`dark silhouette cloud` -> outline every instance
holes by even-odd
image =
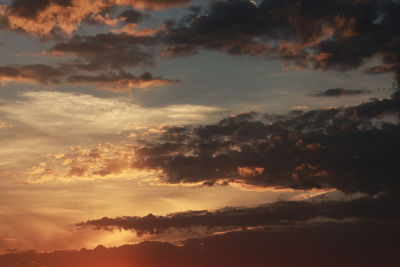
[[[311,226],[290,228],[285,231],[240,231],[206,238],[186,240],[181,246],[158,242],[145,242],[135,245],[126,245],[115,248],[106,248],[100,245],[92,250],[82,249],[78,251],[57,251],[50,253],[23,252],[19,253],[12,253],[0,256],[0,265],[5,266],[12,266],[87,267],[91,266],[102,267],[116,266],[120,267],[139,266],[279,266],[397,266],[400,260],[398,254],[397,245],[400,233],[396,223],[359,223],[335,224],[328,223]]]
[[[400,219],[397,211],[400,207],[399,199],[390,197],[372,198],[365,197],[347,201],[300,201],[278,202],[268,205],[251,208],[226,208],[211,212],[209,211],[191,211],[171,214],[166,216],[155,216],[151,214],[143,217],[128,217],[110,218],[106,217],[96,220],[91,220],[77,224],[78,228],[112,229],[116,228],[135,231],[138,235],[147,234],[157,234],[174,229],[178,231],[184,228],[188,229],[200,226],[205,226],[212,232],[219,231],[223,228],[236,228],[245,229],[249,227],[269,227],[273,226],[283,228],[290,226],[294,226],[300,223],[306,223],[313,219],[320,218],[326,218],[340,220],[347,219],[367,221],[376,221],[377,217],[381,221],[392,221]]]
[[[213,183],[217,181],[236,182],[258,186],[300,189],[325,188],[335,188],[345,192],[362,192],[374,194],[399,185],[397,177],[400,165],[396,155],[400,147],[399,109],[400,105],[399,92],[395,92],[391,99],[375,100],[356,106],[346,108],[313,110],[306,112],[295,111],[284,116],[265,115],[263,119],[258,119],[258,115],[253,113],[243,114],[225,119],[214,125],[178,127],[165,128],[164,132],[155,142],[146,142],[136,147],[137,158],[132,164],[132,168],[158,169],[164,173],[163,180],[169,183],[187,183],[202,182]],[[393,119],[384,120],[388,116]]]
[[[352,96],[371,93],[370,92],[369,90],[359,89],[353,89],[335,88],[330,88],[332,89],[328,89],[317,94],[315,94],[315,96],[330,97],[331,97]]]

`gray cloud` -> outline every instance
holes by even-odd
[[[178,127],[166,128],[156,141],[139,145],[136,149],[137,160],[132,163],[133,168],[156,169],[163,171],[163,181],[170,183],[187,183],[202,182],[212,184],[220,180],[227,182],[236,182],[259,186],[300,189],[323,188],[334,188],[347,192],[358,192],[375,193],[388,190],[393,187],[397,188],[398,161],[395,155],[400,148],[400,144],[397,137],[400,133],[399,123],[399,92],[396,92],[391,99],[375,100],[357,106],[340,109],[314,110],[303,112],[296,111],[283,116],[265,115],[263,120],[257,119],[257,114],[253,113],[243,114],[225,119],[214,125]],[[379,120],[387,115],[393,115],[396,119],[391,123]]]
[[[294,0],[282,1],[262,1],[258,4],[252,1],[236,0],[232,1],[214,1],[209,10],[200,15],[196,14],[179,22],[168,22],[164,37],[167,47],[164,53],[170,56],[181,56],[195,53],[201,49],[219,50],[232,54],[254,55],[272,59],[279,58],[284,61],[291,61],[301,68],[309,66],[325,70],[332,69],[343,71],[360,68],[368,60],[378,55],[383,56],[383,64],[372,68],[368,71],[381,70],[395,72],[397,80],[400,72],[399,30],[400,22],[397,15],[400,10],[400,5],[398,1],[390,0],[356,1],[358,0],[344,1],[337,0],[331,1]]]
[[[49,54],[65,56],[66,55],[71,55],[77,57],[73,65],[84,70],[93,70],[106,69],[110,68],[114,70],[121,70],[125,67],[142,66],[152,66],[154,63],[154,54],[152,50],[156,48],[157,43],[157,39],[153,37],[140,37],[123,34],[106,33],[108,34],[100,34],[93,36],[76,36],[67,41],[67,42],[55,44],[54,47],[47,51]]]
[[[328,97],[336,97],[349,96],[353,96],[357,95],[366,94],[370,93],[370,90],[358,89],[353,89],[335,88],[330,88],[332,89],[328,89],[317,94],[315,94],[315,96]]]

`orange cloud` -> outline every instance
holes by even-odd
[[[124,33],[123,34],[133,35],[139,37],[145,37],[150,36],[156,34],[159,30],[160,29],[145,28],[140,30],[136,30],[138,25],[134,23],[129,23],[120,29],[112,29],[111,32],[118,34]]]
[[[0,129],[4,129],[13,128],[13,125],[3,122],[0,122]]]
[[[8,9],[8,19],[9,27],[14,30],[22,30],[33,35],[48,36],[52,35],[56,30],[66,34],[71,35],[77,28],[89,15],[98,14],[107,7],[106,3],[103,1],[88,0],[84,1],[76,0],[72,0],[71,5],[63,6],[50,1],[49,5],[38,11],[35,17],[26,16],[22,16],[22,11],[14,11],[12,8]]]
[[[238,172],[240,176],[245,177],[253,177],[259,175],[260,175],[264,172],[264,168],[260,167],[238,167]]]
[[[190,2],[190,0],[111,0],[110,2],[116,5],[122,5],[131,6],[138,9],[147,9],[160,10],[176,6],[184,6]]]
[[[140,89],[146,89],[152,87],[158,87],[178,82],[178,80],[171,80],[165,79],[161,77],[154,77],[149,73],[147,72],[138,77],[132,75],[127,73],[113,74],[108,74],[93,76],[73,76],[68,78],[67,81],[72,84],[94,84],[97,88],[116,92],[127,91],[135,88]]]
[[[159,10],[175,6],[183,6],[189,2],[189,0],[165,0],[161,1],[151,0],[108,0],[104,1],[90,0],[71,0],[64,3],[50,1],[47,3],[34,3],[30,2],[14,3],[8,6],[0,6],[0,17],[5,17],[8,21],[8,27],[13,30],[21,30],[29,34],[39,36],[51,36],[55,34],[64,34],[71,35],[79,26],[83,22],[88,22],[111,25],[115,25],[120,19],[113,19],[107,14],[100,14],[113,6],[131,6],[137,9],[150,9]]]

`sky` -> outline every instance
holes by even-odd
[[[396,0],[250,0],[0,0],[0,266],[309,266],[398,266],[400,167],[398,153],[400,146],[400,2]]]

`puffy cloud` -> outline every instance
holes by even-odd
[[[31,93],[26,96],[34,101],[35,105],[2,106],[1,110],[29,125],[34,118],[36,129],[59,136],[65,128],[70,134],[72,130],[80,136],[91,136],[102,133],[115,133],[123,128],[132,145],[129,158],[120,157],[119,153],[97,158],[96,165],[92,165],[92,159],[82,154],[79,161],[73,160],[65,165],[58,159],[51,163],[52,167],[36,166],[34,174],[26,175],[34,180],[41,180],[42,175],[49,177],[67,177],[69,172],[73,176],[86,178],[95,175],[111,176],[122,171],[156,171],[161,181],[170,184],[179,184],[183,183],[211,185],[228,183],[266,188],[275,188],[301,190],[308,189],[336,189],[346,192],[361,192],[370,193],[385,192],[396,189],[396,176],[398,166],[395,155],[399,144],[396,137],[399,133],[399,92],[395,93],[391,99],[375,100],[356,106],[337,109],[294,111],[282,116],[247,113],[227,118],[215,124],[195,126],[159,126],[166,121],[170,124],[207,121],[207,115],[220,115],[222,111],[211,107],[191,106],[172,106],[156,109],[142,108],[120,101],[108,101],[86,96],[76,96],[57,93]],[[50,119],[61,111],[70,116],[58,120],[56,133]],[[35,114],[41,114],[44,107],[55,112],[38,120]],[[141,133],[139,126],[150,122],[156,126]],[[56,170],[57,174],[46,171],[46,169]],[[69,103],[73,103],[72,111]],[[76,112],[78,106],[80,111]]]
[[[321,188],[334,188],[347,192],[361,192],[374,193],[387,190],[397,185],[398,164],[395,159],[399,143],[396,137],[399,133],[399,99],[397,91],[391,99],[375,100],[356,106],[339,109],[300,111],[294,111],[284,116],[264,116],[264,120],[259,120],[254,113],[243,114],[225,119],[216,124],[201,126],[173,127],[167,128],[159,137],[157,141],[146,143],[136,149],[137,159],[131,165],[136,168],[161,170],[164,174],[162,179],[169,183],[196,183],[200,182],[211,183],[221,180],[267,187],[302,189]],[[386,116],[393,116],[392,120],[386,120]]]
[[[104,1],[99,1],[59,0],[54,1],[46,0],[33,1],[19,0],[15,0],[6,8],[9,28],[13,30],[21,30],[33,35],[48,36],[55,34],[72,34],[77,28],[89,15],[98,14],[107,7]]]
[[[35,181],[54,180],[57,176],[59,180],[84,179],[97,179],[119,177],[126,172],[133,173],[128,177],[133,177],[135,173],[144,173],[130,168],[133,159],[128,157],[130,150],[124,145],[131,144],[134,138],[150,138],[159,134],[163,126],[168,125],[199,123],[217,120],[225,110],[211,106],[189,105],[174,105],[163,107],[144,107],[136,103],[132,103],[120,97],[112,98],[102,98],[84,94],[53,92],[55,91],[37,91],[23,93],[19,101],[3,103],[0,108],[0,113],[5,117],[3,127],[13,124],[14,128],[0,129],[2,150],[0,156],[3,165],[2,169],[8,173],[12,170],[18,170],[23,180]],[[128,166],[120,173],[104,171],[114,169],[114,160],[122,163],[128,160]],[[105,147],[108,142],[113,143],[106,154],[99,153],[97,145],[102,143]],[[83,146],[75,151],[69,147]],[[91,155],[99,155],[95,160]],[[129,155],[134,155],[132,150]],[[59,157],[61,153],[65,157]]]
[[[216,1],[211,3],[210,9],[200,14],[196,13],[178,23],[169,22],[164,33],[164,40],[167,45],[164,54],[171,56],[182,56],[195,53],[201,49],[209,49],[222,51],[232,54],[256,55],[266,58],[280,58],[286,64],[289,60],[301,68],[309,66],[321,69],[334,69],[342,71],[363,67],[367,61],[379,55],[383,58],[382,64],[372,69],[395,72],[398,78],[400,66],[399,33],[400,23],[397,15],[400,9],[399,1],[389,0],[357,1],[359,0],[343,1],[338,0],[316,2],[311,0],[267,1],[256,2],[244,0],[233,1]]]

